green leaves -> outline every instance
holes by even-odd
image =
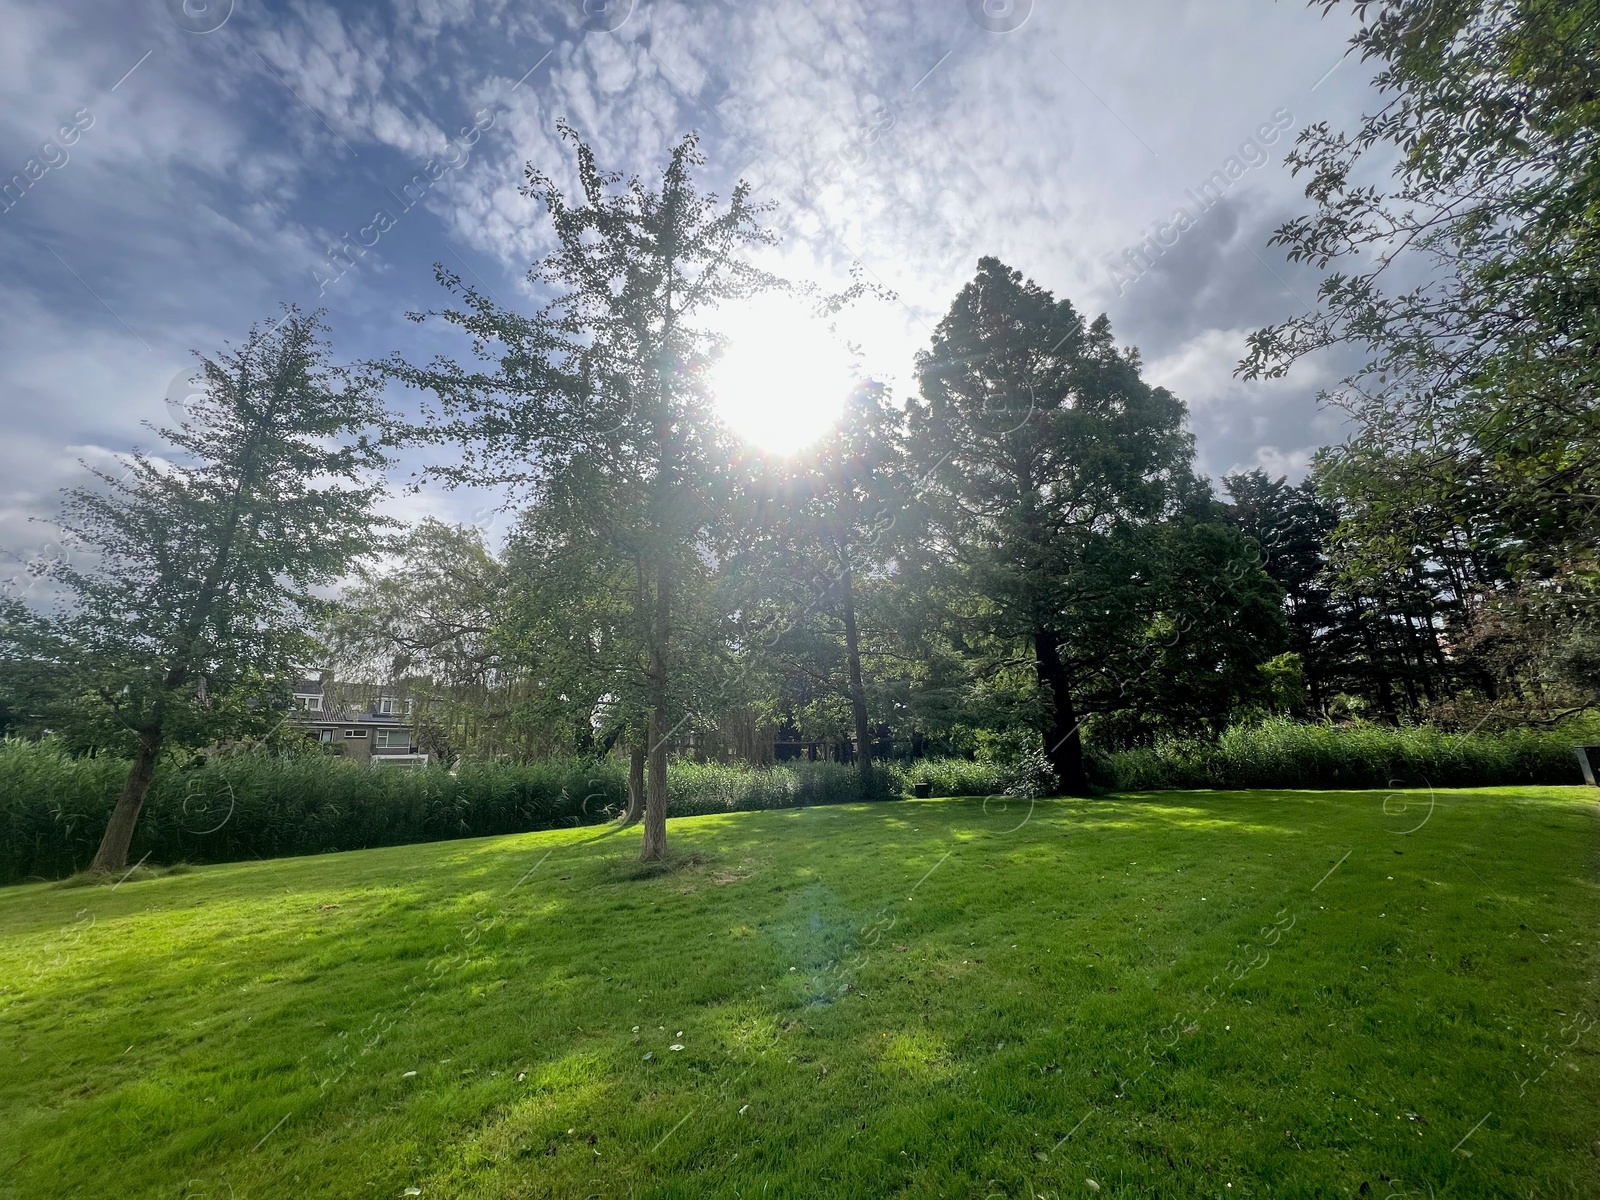
[[[62,519],[75,553],[59,576],[73,598],[55,628],[77,661],[86,690],[72,717],[92,739],[115,742],[137,730],[160,729],[162,739],[183,747],[266,729],[281,719],[292,675],[318,653],[308,631],[325,603],[317,596],[374,547],[381,521],[371,511],[384,486],[378,473],[385,460],[372,434],[383,414],[369,381],[330,363],[320,318],[290,309],[270,327],[254,327],[241,347],[201,360],[203,383],[179,424],[157,430],[168,444],[160,456],[136,451],[125,476],[96,471],[99,485],[67,492]]]
[[[908,567],[949,599],[943,615],[953,644],[964,646],[979,689],[994,702],[1024,683],[1020,667],[1031,662],[1034,702],[1022,710],[1044,737],[1062,785],[1081,787],[1080,713],[1139,711],[1137,721],[1224,722],[1236,697],[1261,689],[1254,666],[1279,646],[1277,595],[1238,537],[1220,525],[1206,489],[1192,474],[1192,438],[1183,430],[1184,407],[1176,397],[1141,380],[1137,353],[1117,348],[1105,317],[1087,325],[1074,309],[993,258],[984,258],[917,362],[923,395],[909,406],[910,473],[926,485],[914,502],[918,527],[928,531],[907,548]]]
[[[1388,489],[1417,503],[1440,503],[1462,510],[1464,524],[1490,524],[1501,546],[1514,547],[1518,575],[1572,572],[1591,589],[1598,575],[1593,548],[1600,532],[1600,420],[1594,364],[1600,357],[1600,227],[1594,197],[1600,167],[1600,6],[1593,0],[1517,3],[1511,0],[1392,0],[1351,5],[1363,22],[1351,45],[1380,66],[1375,80],[1390,100],[1350,134],[1319,124],[1304,129],[1288,162],[1306,175],[1313,211],[1281,225],[1272,239],[1292,260],[1344,267],[1324,279],[1316,309],[1255,333],[1239,370],[1248,378],[1280,376],[1307,354],[1338,345],[1357,350],[1365,360],[1322,397],[1348,410],[1360,424],[1348,454],[1391,462]],[[1387,186],[1352,183],[1394,162]],[[1429,465],[1442,458],[1454,466],[1448,489]]]

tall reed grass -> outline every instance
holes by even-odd
[[[191,770],[165,764],[159,769],[135,833],[130,862],[148,857],[152,863],[232,861],[487,835],[598,822],[625,806],[626,768],[611,762],[554,762],[465,766],[458,772],[378,767],[315,755],[245,754],[219,757]],[[113,758],[73,758],[52,742],[0,744],[0,882],[59,877],[83,868],[91,860],[127,772],[127,763]]]
[[[159,769],[136,830],[129,861],[216,862],[306,854],[602,823],[626,806],[626,767],[615,760],[466,765],[458,770],[376,767],[325,756],[222,755],[190,770],[166,763]],[[128,763],[111,757],[73,757],[55,742],[0,742],[0,883],[66,876],[90,862],[127,773]],[[880,772],[874,794],[864,797],[856,770],[838,763],[801,763],[765,769],[681,761],[669,766],[670,814],[677,816],[887,799],[900,782],[891,772]]]
[[[1428,726],[1396,727],[1363,724],[1339,726],[1278,718],[1227,729],[1216,741],[1167,740],[1152,749],[1127,751],[1094,760],[1094,781],[1115,790],[1292,788],[1327,789],[1435,786],[1440,787],[1582,783],[1573,747],[1584,732],[1522,729],[1496,733],[1450,733]]]
[[[457,771],[379,767],[316,755],[243,754],[217,757],[196,768],[162,765],[133,839],[132,860],[218,862],[326,852],[600,823],[625,808],[626,768],[614,760],[468,765]],[[1359,788],[1579,783],[1572,733],[1532,731],[1461,735],[1425,728],[1319,725],[1275,720],[1229,730],[1214,742],[1168,740],[1151,749],[1090,757],[1096,784],[1117,791],[1206,788]],[[110,757],[76,757],[49,740],[0,742],[0,883],[66,876],[90,862],[127,771],[127,763]],[[942,759],[881,765],[871,794],[864,794],[855,768],[838,763],[798,763],[766,768],[678,761],[669,766],[670,813],[681,816],[889,799],[926,783],[934,796],[998,795],[1013,783],[1013,771],[994,763]]]
[[[929,784],[933,796],[961,797],[997,795],[1004,791],[1010,781],[1010,771],[994,762],[941,758],[919,760],[905,764],[895,763],[888,766],[892,790],[898,793],[910,793],[915,785]]]

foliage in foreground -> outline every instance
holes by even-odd
[[[1551,580],[1592,589],[1596,576],[1597,410],[1592,366],[1600,347],[1594,300],[1600,255],[1593,186],[1600,167],[1600,4],[1593,0],[1350,0],[1318,0],[1322,8],[1347,7],[1361,20],[1350,49],[1378,67],[1374,82],[1384,101],[1349,130],[1318,123],[1303,129],[1287,162],[1304,180],[1311,211],[1283,223],[1271,238],[1290,258],[1326,271],[1313,310],[1254,333],[1243,367],[1246,378],[1280,376],[1302,359],[1336,345],[1355,351],[1356,370],[1322,394],[1356,418],[1356,435],[1331,455],[1353,494],[1373,499],[1369,532],[1393,531],[1396,550],[1413,545],[1411,525],[1448,525],[1472,544],[1504,546],[1538,591]]]
[[[1191,794],[1040,803],[1030,812],[959,801],[793,810],[677,822],[672,870],[633,865],[640,834],[579,830],[221,867],[117,887],[0,890],[0,1176],[19,1196],[220,1197],[763,1197],[767,1200],[968,1197],[1559,1197],[1600,1195],[1592,1144],[1600,1078],[1595,1066],[1594,807],[1591,792],[1441,793],[1430,821],[1385,813],[1385,793]]]

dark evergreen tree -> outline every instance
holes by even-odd
[[[917,362],[922,395],[909,408],[910,475],[919,481],[906,560],[923,586],[945,597],[950,642],[989,663],[987,683],[1016,695],[1016,668],[1026,660],[1038,690],[1034,718],[1060,789],[1081,794],[1088,789],[1080,728],[1089,707],[1119,706],[1144,693],[1160,656],[1149,643],[1174,616],[1182,591],[1158,561],[1164,524],[1181,518],[1216,527],[1217,517],[1192,472],[1192,440],[1183,428],[1184,407],[1171,393],[1143,382],[1137,352],[1117,348],[1105,317],[1087,325],[1071,306],[993,258],[983,258]],[[1259,570],[1248,564],[1218,585],[1229,593],[1259,585]],[[1279,632],[1274,597],[1265,611],[1265,647]],[[1242,539],[1223,529],[1235,556],[1244,554]],[[1201,632],[1184,644],[1186,653],[1199,651]],[[1218,641],[1216,653],[1226,656],[1237,648]],[[1261,659],[1253,649],[1246,656],[1252,669]],[[1208,619],[1224,615],[1207,602]]]

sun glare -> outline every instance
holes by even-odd
[[[710,382],[718,413],[732,430],[763,451],[792,454],[818,439],[839,417],[854,380],[853,359],[844,345],[798,303],[783,297],[763,297],[728,314],[721,327],[728,339],[725,355],[715,368]]]

